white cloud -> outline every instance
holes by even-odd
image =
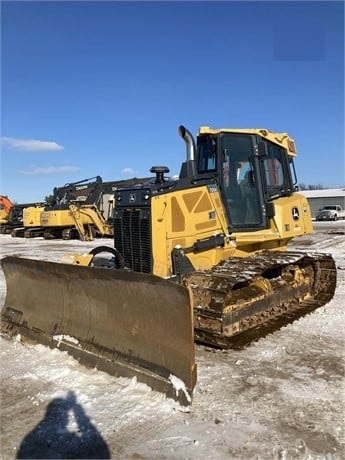
[[[28,175],[47,175],[54,174],[69,173],[78,171],[81,168],[65,165],[67,166],[62,166],[54,167],[56,166],[44,167],[38,167],[28,171],[20,171],[21,174]]]
[[[123,169],[122,169],[121,173],[124,174],[132,175],[135,174],[135,170],[131,169],[133,168],[127,167]]]
[[[56,151],[63,150],[63,146],[60,145],[55,142],[30,139],[20,139],[8,137],[1,137],[1,144],[6,147],[14,150],[29,151],[34,152],[34,151],[38,152],[47,151]]]

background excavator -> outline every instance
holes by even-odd
[[[90,204],[94,194],[86,198],[85,202],[81,204],[72,202],[68,208],[69,213],[68,216],[75,227],[69,230],[63,232],[63,238],[69,238],[78,234],[79,238],[84,241],[88,241],[93,240],[95,236],[100,237],[112,237],[114,233],[113,223],[114,194],[118,187],[133,185],[144,182],[148,179],[134,178],[126,180],[103,182],[98,206],[96,203]],[[107,217],[104,217],[105,213]]]
[[[25,217],[25,209],[30,208],[36,208],[43,205],[39,203],[24,203],[22,204],[14,203],[6,196],[0,196],[0,234],[10,234],[13,232],[23,228]]]
[[[95,178],[85,179],[72,183],[68,183],[63,186],[55,187],[52,194],[46,197],[44,202],[39,205],[28,205],[23,209],[21,225],[12,230],[11,235],[14,237],[23,237],[30,238],[43,236],[45,229],[45,225],[42,221],[42,213],[50,211],[65,211],[57,219],[59,229],[54,233],[61,236],[63,228],[74,225],[69,218],[67,223],[64,222],[66,215],[66,211],[70,202],[84,202],[92,189],[102,183],[102,179],[98,176],[93,177]]]
[[[115,192],[114,227],[114,248],[101,246],[86,254],[70,254],[62,264],[14,257],[3,258],[2,264],[7,284],[7,295],[2,314],[2,330],[11,335],[19,333],[36,341],[66,350],[86,364],[96,366],[115,375],[133,376],[185,404],[190,404],[196,380],[194,340],[215,347],[226,348],[243,345],[257,339],[329,302],[333,297],[336,285],[336,269],[334,259],[328,254],[317,254],[289,251],[287,247],[291,239],[312,232],[311,214],[306,198],[297,192],[297,182],[293,160],[296,155],[295,142],[285,133],[274,133],[264,129],[215,129],[200,127],[196,142],[188,130],[180,125],[179,133],[186,143],[187,155],[178,179],[167,178],[169,170],[165,165],[152,167],[153,178],[141,184],[118,188]]]
[[[2,225],[8,222],[9,215],[11,210],[13,206],[13,204],[10,199],[6,196],[2,195],[0,195],[0,225]]]
[[[99,175],[91,178],[82,180],[59,187],[55,187],[52,195],[47,196],[45,205],[25,208],[23,214],[23,227],[15,229],[11,233],[13,237],[23,237],[30,238],[42,236],[46,239],[80,239],[84,241],[93,240],[95,236],[104,237],[113,237],[113,220],[112,216],[114,197],[114,191],[118,185],[135,184],[143,180],[135,178],[126,180],[103,182]]]
[[[54,188],[54,200],[45,209],[41,214],[41,224],[43,228],[43,237],[46,239],[54,239],[58,238],[69,239],[74,239],[79,238],[83,240],[91,240],[96,235],[97,225],[103,236],[113,236],[112,227],[107,225],[106,220],[101,213],[102,205],[103,183],[101,176],[96,177],[69,184],[65,187],[64,194],[60,199],[58,194]],[[84,207],[89,211],[81,214],[78,210]]]
[[[45,210],[46,202],[36,206],[29,206],[24,208],[23,211],[22,226],[15,228],[11,231],[11,237],[26,237],[28,238],[39,237],[43,235],[43,230],[41,226],[41,213]]]
[[[104,219],[98,208],[100,205],[102,197],[102,180],[100,176],[96,176],[91,178],[82,180],[72,183],[68,183],[61,187],[54,187],[53,194],[46,197],[46,204],[38,209],[34,207],[29,207],[24,210],[23,228],[12,232],[12,236],[23,236],[27,238],[39,237],[42,236],[47,239],[65,238],[63,239],[79,238],[81,230],[82,236],[95,234],[92,217],[95,216],[96,222],[107,235],[112,236],[112,229],[107,227]],[[80,206],[87,205],[92,208],[89,212],[90,216],[83,215],[83,219],[80,219],[75,210],[71,211],[70,206],[73,205],[73,209]]]

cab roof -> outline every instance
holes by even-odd
[[[259,136],[272,142],[286,149],[289,155],[296,156],[297,154],[296,146],[294,140],[286,133],[278,133],[270,131],[264,128],[240,128],[242,129],[234,128],[211,128],[207,126],[201,126],[199,129],[198,135],[204,135],[211,134],[216,135],[222,133],[233,133],[255,135]]]

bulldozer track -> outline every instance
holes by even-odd
[[[336,285],[336,269],[334,259],[328,254],[293,252],[275,252],[258,253],[245,259],[235,258],[223,261],[211,270],[199,271],[189,275],[185,281],[192,291],[194,314],[195,341],[220,348],[240,348],[310,313],[329,302],[333,297]]]

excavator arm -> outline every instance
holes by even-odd
[[[111,226],[106,222],[102,214],[99,210],[96,205],[81,205],[83,206],[70,205],[69,210],[80,236],[80,239],[84,241],[89,241],[93,240],[94,228],[102,236],[113,236],[113,230]]]

